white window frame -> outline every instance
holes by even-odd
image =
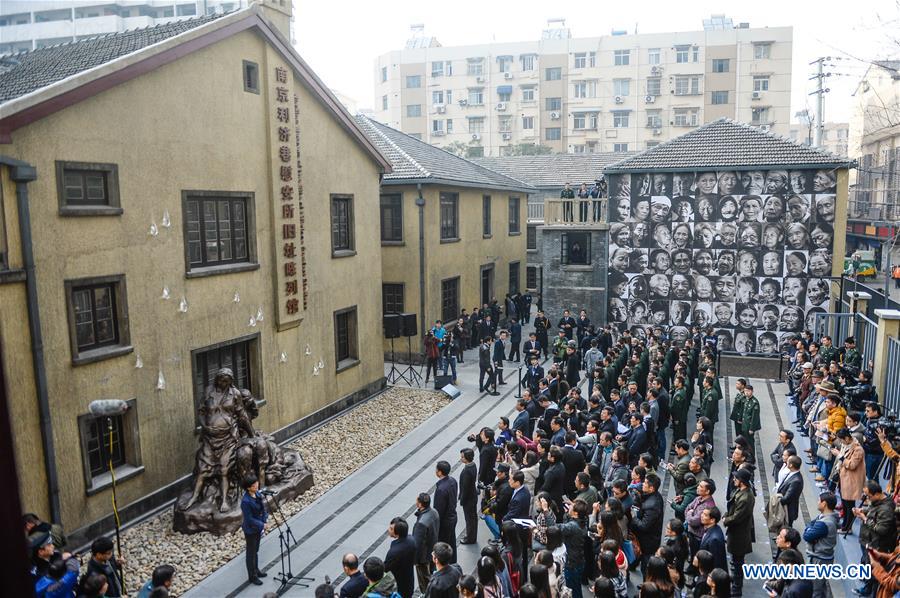
[[[662,83],[662,77],[652,77],[647,79],[647,95],[657,97],[661,95]],[[654,88],[651,88],[651,83],[655,83]]]
[[[626,66],[630,65],[630,49],[620,49],[618,50],[614,50],[614,66]]]
[[[763,92],[769,90],[770,82],[770,77],[767,75],[753,75],[753,91],[758,92]]]
[[[728,104],[728,96],[729,92],[726,90],[723,91],[722,90],[718,91],[712,91],[710,101],[711,105],[723,105]],[[723,96],[725,101],[716,101],[718,97],[720,100]],[[724,94],[724,96],[718,95],[716,94]]]
[[[431,66],[431,77],[439,77],[444,76],[444,68],[445,64],[444,61],[432,61]]]
[[[771,52],[772,42],[753,42],[753,54],[754,60],[762,60],[771,58]]]
[[[613,80],[613,96],[621,96],[625,97],[630,95],[630,79],[618,78]]]
[[[484,104],[484,92],[483,88],[468,88],[468,96],[467,100],[469,105],[476,106]]]
[[[675,62],[680,64],[689,62],[691,46],[689,45],[679,45],[675,46],[675,50],[676,58]]]
[[[535,60],[536,56],[533,54],[529,54],[520,56],[520,60],[521,70],[524,72],[531,71],[535,70]]]
[[[580,52],[574,54],[574,63],[573,68],[577,69],[582,68],[587,68],[587,52]]]
[[[628,128],[630,124],[630,112],[626,111],[613,111],[613,128]]]
[[[675,126],[683,126],[681,127],[695,126],[699,126],[699,109],[695,108],[675,108],[673,112],[673,121]]]
[[[444,132],[444,120],[440,119],[433,119],[432,122],[432,133],[439,132]]]
[[[613,146],[613,151],[617,153],[626,152],[628,151],[628,144],[629,143],[626,142],[622,143],[614,143]]]
[[[662,111],[660,110],[647,111],[647,128],[662,128]]]
[[[535,101],[535,87],[522,87],[522,102],[531,102]]]
[[[771,106],[759,106],[751,108],[751,124],[756,125],[765,125],[771,123]]]
[[[467,76],[483,76],[484,72],[483,63],[482,61],[467,61]]]
[[[485,117],[475,117],[467,119],[468,133],[473,134],[480,134],[484,133],[484,129]]]
[[[661,61],[661,48],[648,48],[648,65],[659,65]]]

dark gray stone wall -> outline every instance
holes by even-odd
[[[538,252],[543,273],[542,290],[544,312],[554,325],[562,316],[563,309],[569,309],[576,318],[580,309],[585,309],[593,324],[602,325],[606,323],[607,301],[607,270],[609,243],[607,226],[587,226],[568,225],[564,226],[538,226]],[[590,234],[590,246],[591,256],[589,265],[562,265],[562,234],[572,232],[586,232]]]

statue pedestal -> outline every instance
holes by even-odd
[[[239,530],[243,519],[239,503],[244,491],[239,492],[236,498],[232,500],[228,512],[219,512],[219,497],[202,497],[188,509],[183,508],[190,499],[193,492],[189,491],[182,494],[176,501],[174,508],[173,530],[188,534],[208,532],[219,536]],[[283,504],[295,498],[313,486],[313,476],[296,451],[282,449],[283,455],[293,463],[284,473],[284,477],[278,481],[265,485],[266,489],[274,492],[278,503]],[[265,496],[265,501],[270,514],[274,509],[273,497]]]

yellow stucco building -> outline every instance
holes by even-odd
[[[112,458],[117,469],[119,505],[125,520],[165,504],[186,487],[195,460],[197,402],[216,369],[226,365],[235,370],[236,383],[264,402],[257,425],[282,440],[384,387],[380,305],[371,299],[381,282],[381,240],[374,219],[359,216],[378,213],[380,176],[392,170],[386,158],[292,48],[286,36],[291,3],[268,1],[237,12],[198,18],[32,51],[5,62],[0,73],[0,344],[10,399],[23,508],[62,523],[77,541],[110,528],[110,479],[105,467],[109,440],[106,428],[87,414],[91,400],[124,399],[132,408],[114,420]]]
[[[404,312],[418,315],[418,338],[440,318],[447,325],[454,322],[464,308],[470,311],[496,298],[502,306],[506,294],[525,293],[527,200],[534,187],[433,146],[363,116],[358,116],[357,121],[370,139],[392,163],[392,173],[383,176],[381,191],[380,227],[382,254],[382,303],[384,313]],[[413,352],[421,351],[421,341],[413,339]],[[406,343],[396,346],[406,352]],[[389,351],[389,342],[384,342],[385,351]]]

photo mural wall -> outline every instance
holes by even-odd
[[[609,175],[610,237],[608,286],[609,292],[608,318],[620,327],[640,336],[647,326],[661,326],[675,339],[687,338],[690,326],[713,327],[721,349],[748,352],[776,352],[786,339],[812,324],[815,313],[827,311],[833,258],[836,182],[833,170],[711,171]]]

